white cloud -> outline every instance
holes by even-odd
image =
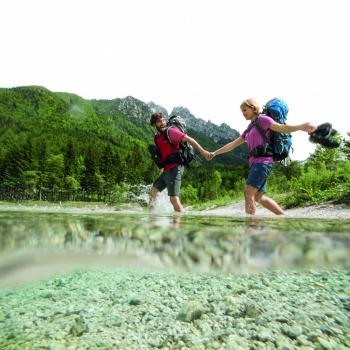
[[[66,91],[76,93],[86,98],[113,98],[131,95],[146,102],[152,100],[168,109],[181,105],[187,107],[196,116],[219,124],[225,122],[241,132],[247,125],[239,110],[240,101],[248,97],[254,97],[262,104],[275,95],[284,97],[290,106],[289,123],[294,124],[311,121],[317,125],[328,120],[345,135],[350,129],[350,122],[347,116],[347,101],[350,96],[348,63],[350,59],[347,44],[350,24],[347,17],[347,0],[284,0],[214,0],[115,0],[49,0],[4,0],[0,6],[0,29],[2,33],[2,50],[0,70],[0,87],[40,84],[54,91]],[[307,135],[299,132],[294,135],[295,159],[304,159],[315,147],[307,141]]]

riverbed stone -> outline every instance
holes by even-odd
[[[283,333],[290,337],[290,338],[295,339],[302,334],[303,334],[303,328],[300,326],[284,326],[282,329]]]
[[[70,330],[70,333],[75,336],[79,336],[78,337],[87,332],[88,332],[89,328],[86,322],[83,318],[79,318],[75,320]]]
[[[200,318],[203,314],[204,313],[204,309],[202,305],[199,301],[190,301],[183,305],[182,307],[176,318],[178,320],[187,322],[191,322],[195,320]]]
[[[0,324],[0,348],[44,348],[49,345],[62,345],[75,348],[128,349],[136,348],[191,349],[247,349],[324,350],[328,349],[343,350],[350,348],[346,337],[349,331],[349,319],[336,291],[345,299],[350,288],[348,276],[340,269],[326,274],[320,273],[313,275],[307,271],[273,272],[239,275],[193,274],[134,271],[90,271],[72,272],[63,277],[66,285],[56,287],[53,279],[17,289],[10,294],[0,291],[3,320]],[[314,279],[322,281],[324,289],[309,291],[309,284],[314,285]],[[57,300],[41,297],[40,293],[47,293],[49,284]],[[260,289],[249,290],[248,286],[260,280]],[[129,305],[133,296],[142,302],[137,305]],[[245,289],[245,293],[234,293],[239,288]],[[89,291],[86,295],[78,292],[82,289]],[[249,305],[255,305],[256,309],[249,309]],[[286,290],[285,295],[281,295],[280,290]],[[112,297],[120,301],[114,304]],[[171,294],[168,286],[176,292]],[[158,286],[161,279],[163,287]]]

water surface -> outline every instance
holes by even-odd
[[[82,267],[93,267],[108,266],[122,268],[138,268],[169,271],[232,272],[236,273],[276,269],[315,269],[329,267],[350,267],[350,222],[346,220],[337,220],[315,219],[217,216],[197,213],[183,215],[116,212],[87,212],[81,211],[69,212],[34,210],[4,210],[0,212],[0,287],[10,286],[48,276],[55,273]]]

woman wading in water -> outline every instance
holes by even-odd
[[[242,102],[240,108],[245,119],[250,122],[247,128],[240,137],[211,153],[211,158],[224,153],[231,151],[245,142],[247,143],[249,152],[249,172],[244,191],[245,199],[245,210],[247,214],[256,214],[256,201],[269,210],[278,215],[283,215],[285,214],[281,207],[271,198],[266,195],[266,189],[267,179],[273,167],[273,157],[270,155],[263,155],[257,156],[252,154],[257,147],[262,146],[266,143],[255,125],[258,118],[259,123],[263,131],[266,135],[268,139],[270,138],[271,130],[276,132],[287,133],[298,131],[302,131],[310,133],[317,129],[309,122],[298,125],[293,125],[279,124],[270,117],[260,113],[260,107],[254,99],[250,98]]]

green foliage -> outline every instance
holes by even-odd
[[[159,174],[159,170],[149,156],[147,149],[148,144],[153,142],[154,130],[149,124],[147,106],[140,104],[141,116],[125,115],[125,101],[120,99],[110,100],[86,100],[74,94],[64,93],[54,93],[42,87],[32,86],[0,90],[0,192],[4,198],[16,198],[20,197],[33,199],[52,198],[64,198],[74,200],[105,200],[118,203],[130,200],[130,193],[135,192],[138,185],[150,185]],[[341,149],[325,149],[319,146],[307,163],[292,162],[286,166],[275,165],[268,182],[268,192],[283,197],[283,205],[290,206],[309,204],[329,200],[350,198],[350,140],[344,139]],[[199,160],[194,161],[186,170],[181,191],[182,200],[187,205],[197,205],[204,202],[222,204],[237,198],[241,198],[247,174],[246,147],[242,146],[232,152],[216,157],[212,162],[207,162],[198,155]],[[192,129],[188,133],[206,149],[213,150],[221,146],[202,133]],[[128,98],[128,103],[134,99]]]
[[[69,191],[73,192],[73,193],[79,190],[80,188],[80,184],[78,180],[73,176],[66,176],[65,179],[65,188]]]
[[[185,204],[190,204],[194,203],[198,201],[198,189],[194,187],[190,184],[186,184],[188,185],[182,187],[181,190],[180,194],[182,202]]]
[[[210,162],[212,166],[218,164],[228,166],[232,169],[232,165],[237,166],[246,166],[246,161],[248,153],[246,145],[243,145],[232,151],[215,158]],[[188,132],[189,136],[193,137],[202,147],[208,150],[212,150],[213,151],[221,147],[232,140],[223,140],[219,143],[215,143],[210,137],[193,129],[189,129]]]
[[[198,204],[198,202],[210,202],[224,198],[231,198],[231,200],[241,195],[244,185],[247,172],[247,168],[243,166],[228,167],[221,164],[215,164],[209,163],[213,166],[205,168],[196,162],[194,165],[187,169],[183,178],[183,184],[181,193],[181,197],[184,203],[190,205]]]
[[[330,168],[334,167],[338,161],[342,158],[342,154],[341,150],[337,148],[331,149],[324,148],[319,145],[318,145],[314,153],[310,158],[310,161],[308,162],[308,166],[312,166],[316,168],[321,168],[325,167]]]
[[[56,155],[51,155],[47,158],[45,167],[47,174],[47,184],[48,188],[57,191],[61,189],[63,185],[64,181],[64,158],[63,154],[58,154]]]
[[[39,180],[39,176],[37,172],[29,170],[30,171],[25,171],[22,173],[22,177],[21,182],[22,182],[24,186],[24,190],[27,195],[33,195],[35,192],[38,185]]]
[[[202,197],[212,200],[213,199],[217,199],[219,194],[219,189],[222,182],[222,178],[220,173],[216,169],[212,174],[211,178],[206,181],[203,185],[201,189],[203,194]]]
[[[338,200],[349,197],[350,191],[350,163],[349,161],[326,164],[322,161],[318,160],[305,165],[301,176],[292,179],[290,185],[290,193],[285,199],[284,203],[287,207],[313,204],[333,200]]]
[[[341,150],[347,159],[350,160],[350,134],[348,131],[347,136],[348,138],[343,140],[342,146]]]
[[[47,198],[52,193],[63,193],[68,199],[75,198],[80,192],[82,200],[112,197],[117,201],[124,196],[120,195],[125,189],[125,185],[152,184],[159,171],[149,156],[147,145],[153,143],[154,130],[149,124],[149,110],[141,103],[140,108],[145,117],[124,116],[125,103],[133,102],[134,98],[109,100],[86,100],[77,95],[63,92],[54,93],[42,87],[36,86],[0,89],[0,141],[2,146],[0,150],[0,193],[12,192],[19,196],[21,193],[34,199]],[[203,200],[217,197],[234,186],[237,177],[230,163],[235,164],[242,161],[238,156],[238,160],[230,154],[218,158],[212,162],[206,162],[201,157],[186,171],[187,177],[183,186],[190,185],[184,195],[188,201]],[[190,130],[204,147],[213,150],[220,146],[205,135],[194,130]],[[239,172],[245,167],[240,165]]]
[[[131,188],[130,184],[122,182],[123,183],[117,184],[115,185],[112,191],[111,197],[110,198],[111,202],[116,203],[125,203],[128,199]]]
[[[279,163],[275,163],[272,171],[269,177],[268,182],[268,188],[269,192],[275,193],[288,192],[290,191],[291,181],[292,179],[297,178],[302,174],[303,167],[300,162],[292,161],[287,165],[283,165]]]
[[[100,114],[92,102],[73,94],[63,93],[53,93],[44,88],[35,86],[10,89],[0,89],[0,141],[2,146],[0,153],[0,186],[2,191],[16,190],[17,192],[36,193],[43,191],[77,191],[82,188],[86,193],[111,191],[114,185],[126,181],[132,184],[151,182],[157,172],[145,149],[153,137],[150,127],[142,128],[136,126],[118,111],[108,115]]]

